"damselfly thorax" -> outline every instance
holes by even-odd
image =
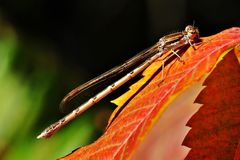
[[[197,28],[188,24],[184,31],[180,32],[173,33],[162,37],[156,44],[149,48],[139,53],[135,56],[131,58],[121,65],[117,66],[112,69],[89,81],[77,87],[67,94],[63,99],[60,104],[60,108],[64,107],[67,103],[83,91],[91,87],[121,73],[127,69],[135,65],[140,63],[140,65],[115,82],[104,89],[74,110],[63,118],[51,125],[42,132],[37,138],[48,138],[50,137],[66,124],[73,119],[89,108],[121,86],[144,70],[151,64],[156,60],[161,57],[167,53],[171,53],[167,55],[162,59],[162,66],[162,78],[164,79],[163,73],[165,62],[174,56],[178,58],[181,62],[185,62],[178,53],[183,48],[190,46],[194,47],[194,43],[199,42],[199,32]]]

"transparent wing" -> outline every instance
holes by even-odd
[[[83,91],[91,87],[108,79],[114,76],[116,76],[118,75],[127,69],[135,65],[144,61],[158,52],[159,43],[156,43],[156,44],[149,48],[142,51],[133,57],[126,61],[122,64],[111,69],[96,77],[77,87],[68,93],[62,100],[60,104],[60,110],[63,111],[63,110],[66,105],[66,104]]]

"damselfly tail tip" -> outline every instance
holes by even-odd
[[[51,133],[47,130],[50,130],[48,128],[46,129],[37,136],[37,139],[45,139],[49,138],[54,134],[52,133]]]
[[[37,136],[37,139],[44,138],[49,138],[54,134],[62,127],[63,127],[63,122],[66,122],[65,119],[61,119],[61,120],[54,123],[45,129],[41,134]]]
[[[52,131],[48,128],[50,127],[47,128],[43,131],[37,136],[37,139],[46,139],[51,137],[54,133],[55,132],[49,132]]]
[[[44,136],[43,132],[37,136],[37,140],[38,139],[44,138]]]

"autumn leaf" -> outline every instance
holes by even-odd
[[[139,147],[144,141],[154,125],[162,115],[165,110],[169,105],[177,97],[185,90],[199,81],[205,76],[212,71],[223,55],[224,55],[233,47],[240,43],[240,28],[234,27],[212,36],[202,39],[203,41],[200,45],[196,46],[196,51],[191,46],[182,56],[185,62],[184,64],[178,60],[174,60],[165,67],[164,72],[164,81],[162,81],[162,74],[160,69],[163,61],[156,61],[143,72],[143,78],[139,81],[130,87],[130,90],[117,99],[113,101],[118,107],[117,112],[120,107],[121,112],[115,118],[116,110],[113,114],[114,120],[101,137],[93,143],[87,146],[78,149],[69,155],[63,158],[63,160],[76,159],[104,160],[113,159],[131,159],[134,155]]]
[[[230,53],[228,53],[212,72],[208,78],[204,81],[203,85],[206,86],[201,92],[196,99],[195,103],[199,103],[203,105],[195,115],[188,121],[187,125],[192,128],[186,137],[183,143],[185,145],[192,149],[191,150],[185,159],[193,160],[212,159],[226,159],[233,160],[235,155],[240,138],[240,66],[233,49]]]
[[[240,160],[240,141],[239,139],[238,146],[235,153],[234,160]]]

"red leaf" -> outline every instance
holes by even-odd
[[[221,62],[217,66],[210,75],[205,81],[206,88],[204,88],[198,96],[195,102],[203,105],[195,115],[188,121],[187,125],[193,127],[185,138],[183,144],[191,148],[191,150],[185,159],[192,159],[196,160],[205,159],[233,159],[240,139],[240,68],[239,63],[232,49],[232,51],[228,54],[227,54]]]
[[[227,49],[231,48],[240,43],[240,28],[231,28],[213,36],[203,39],[203,43],[194,50],[191,47],[182,57],[185,63],[184,65],[180,62],[176,60],[173,61],[165,67],[164,73],[165,77],[164,81],[161,80],[161,73],[154,75],[162,64],[162,61],[156,61],[143,72],[144,78],[132,86],[131,86],[130,91],[113,102],[124,108],[102,136],[95,142],[85,147],[80,148],[62,159],[91,159],[95,160],[100,159],[130,159],[139,146],[146,137],[151,129],[168,105],[179,94],[188,87],[196,82],[213,69],[219,58]],[[149,78],[152,81],[148,82]]]
[[[237,149],[236,150],[234,160],[240,160],[240,140],[239,140]]]

